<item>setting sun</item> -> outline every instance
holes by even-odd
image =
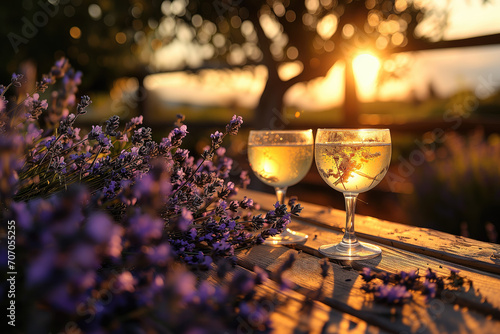
[[[359,96],[361,100],[368,99],[372,97],[376,90],[376,81],[381,64],[379,58],[372,54],[368,53],[361,53],[354,58],[352,62],[353,70],[356,81]]]

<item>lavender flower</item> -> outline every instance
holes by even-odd
[[[50,74],[52,76],[56,78],[60,78],[64,76],[69,67],[69,63],[67,59],[65,58],[60,58],[54,65],[51,69]]]
[[[185,119],[185,115],[181,114],[176,114],[176,124],[182,123]]]
[[[426,279],[430,281],[432,280],[436,280],[437,278],[437,277],[436,273],[431,270],[433,269],[428,268],[427,271],[426,276],[425,274]]]
[[[101,126],[92,126],[92,130],[91,131],[88,135],[88,138],[91,139],[96,139],[102,134],[103,134]]]
[[[29,123],[27,128],[26,130],[26,134],[25,141],[27,145],[32,145],[34,144],[36,140],[40,138],[43,132],[43,130],[39,129],[33,123]]]
[[[61,58],[36,87],[43,92],[60,78],[62,82],[58,90],[51,91],[51,102],[41,101],[39,95],[30,96],[23,108],[31,115],[37,115],[43,109],[49,129],[40,129],[37,122],[23,122],[24,114],[16,121],[19,126],[10,128],[0,124],[0,146],[8,159],[2,162],[10,168],[0,170],[0,199],[8,217],[19,223],[18,252],[26,267],[25,278],[16,297],[31,313],[43,332],[66,330],[65,326],[70,320],[81,332],[100,332],[109,330],[109,319],[113,319],[113,331],[159,331],[156,319],[161,319],[172,332],[192,332],[201,327],[191,314],[203,312],[217,330],[230,332],[238,326],[237,317],[257,319],[251,329],[265,332],[270,330],[269,314],[265,308],[268,296],[256,296],[255,287],[267,279],[267,272],[257,268],[255,278],[245,273],[234,275],[215,286],[202,281],[198,284],[190,269],[207,269],[221,260],[229,265],[219,271],[227,272],[235,262],[234,251],[261,243],[269,235],[280,232],[291,218],[285,207],[280,205],[264,216],[251,217],[254,206],[252,199],[230,200],[238,188],[228,179],[232,161],[220,145],[225,134],[236,134],[242,123],[241,117],[234,116],[224,133],[215,132],[212,137],[213,142],[208,151],[215,161],[195,160],[188,151],[179,147],[187,133],[183,117],[178,118],[175,129],[159,144],[154,141],[150,128],[134,128],[142,123],[142,116],[134,118],[119,132],[119,118],[114,116],[107,120],[105,127],[94,126],[82,140],[74,125],[76,118],[84,114],[91,99],[84,95],[76,107],[75,96],[82,74],[71,69],[67,60]],[[284,288],[291,286],[291,282],[281,274],[292,266],[293,255],[279,271],[279,280]],[[144,315],[132,321],[128,316],[139,312]],[[1,98],[0,111],[6,107],[7,101]],[[242,174],[243,182],[248,182],[248,174]],[[257,234],[248,233],[252,228],[258,228]],[[111,142],[111,136],[121,142]],[[0,238],[0,244],[6,244],[4,238]],[[0,87],[2,95],[6,88]]]
[[[240,174],[239,178],[240,176],[241,188],[242,186],[245,190],[250,183],[250,177],[248,173],[249,172],[244,170],[240,173]]]
[[[177,223],[177,227],[182,231],[186,231],[191,223],[193,219],[193,217],[190,211],[189,212],[186,208],[182,208],[182,212],[180,217]]]
[[[364,267],[362,272],[361,275],[364,281],[368,283],[369,282],[376,277],[375,276],[375,275],[371,273],[371,269],[366,267]]]
[[[73,114],[69,114],[67,117],[62,120],[61,120],[59,128],[59,134],[62,135],[68,135],[68,137],[70,137],[75,134],[72,128],[72,127],[77,117]]]
[[[137,283],[136,279],[133,276],[131,272],[127,271],[126,272],[122,272],[117,278],[115,282],[114,289],[119,293],[127,291],[128,292],[134,292],[135,290],[135,286]]]
[[[173,159],[174,160],[180,163],[185,162],[189,157],[189,151],[187,150],[178,148],[175,152],[172,157]]]
[[[136,125],[141,125],[143,121],[143,116],[141,115],[142,116],[138,116],[131,119],[130,121],[132,124],[138,126]]]
[[[85,231],[87,235],[97,242],[106,242],[110,239],[113,234],[113,228],[114,226],[112,220],[106,215],[102,213],[95,213],[89,217],[87,224],[85,226]]]
[[[412,270],[408,272],[402,271],[400,273],[397,277],[398,280],[399,278],[399,284],[402,285],[406,286],[408,288],[412,288],[420,276],[418,275],[417,271],[413,270]]]
[[[386,272],[376,275],[371,273],[370,268],[364,268],[362,275],[363,279],[366,283],[361,288],[368,293],[374,293],[375,301],[391,304],[401,304],[412,299],[412,291],[419,291],[426,296],[427,303],[444,289],[455,289],[463,285],[465,279],[457,274],[455,270],[451,271],[450,276],[445,278],[449,283],[445,283],[445,279],[437,275],[428,267],[423,284],[419,282],[420,277],[418,271],[412,270],[408,272],[402,271],[398,274],[390,274]],[[382,279],[382,284],[374,282],[375,278]]]
[[[137,130],[135,130],[134,134],[132,137],[132,143],[137,145],[137,144],[141,145],[142,144],[146,141],[150,141],[152,138],[152,133],[151,128],[142,127]]]
[[[36,93],[31,96],[28,95],[24,103],[25,107],[29,109],[28,116],[33,119],[38,119],[38,118],[43,112],[43,111],[47,110],[48,106],[47,100],[40,100],[40,97],[38,93]]]
[[[138,238],[144,243],[151,240],[161,238],[164,222],[160,219],[151,216],[147,214],[141,214],[137,213],[136,215],[132,216],[130,222],[131,232],[133,236]]]
[[[223,187],[218,193],[218,197],[222,199],[226,199],[234,189],[235,187],[234,183],[232,182],[228,182],[227,184],[223,186]],[[240,205],[241,207],[241,202]]]
[[[233,212],[237,212],[237,211],[240,206],[238,201],[237,201],[234,200],[229,203],[228,209]]]
[[[266,221],[262,216],[261,214],[258,215],[253,217],[252,220],[252,224],[253,230],[258,230],[262,229]]]
[[[23,82],[21,82],[24,77],[22,74],[19,74],[13,73],[11,77],[11,82],[14,87],[21,87],[22,83]]]
[[[66,173],[66,164],[64,160],[64,157],[60,157],[52,160],[50,165],[49,168],[58,174],[62,174]]]
[[[253,200],[244,196],[243,201],[242,199],[239,203],[239,207],[244,208],[242,209],[247,209],[252,207],[253,205]]]
[[[115,131],[118,129],[119,125],[119,120],[120,120],[119,116],[113,115],[115,116],[111,116],[106,122],[106,126],[105,131],[107,135],[111,136],[115,136],[115,137],[119,136],[119,132]]]
[[[222,143],[223,139],[223,133],[216,131],[215,133],[210,135],[210,136],[212,140],[212,147],[216,149],[219,148]]]
[[[104,149],[108,149],[111,147],[113,147],[113,145],[110,139],[103,133],[102,133],[96,138],[100,146],[104,148]]]
[[[288,204],[290,207],[290,213],[293,215],[299,215],[303,208],[300,204],[301,203],[295,203],[297,202],[297,198],[293,196],[292,196],[289,201]]]
[[[173,147],[178,147],[182,142],[182,140],[187,134],[188,133],[186,124],[172,130],[169,135],[168,138],[170,141],[170,145]]]
[[[86,114],[87,110],[86,109],[92,102],[89,96],[85,95],[84,94],[81,98],[80,102],[77,106],[77,114],[80,115]],[[112,116],[115,117],[119,117],[117,116]]]
[[[407,290],[405,286],[401,285],[392,286],[386,285],[380,285],[375,293],[376,300],[390,304],[401,304],[413,298],[411,293]]]
[[[437,284],[429,281],[429,280],[426,279],[424,282],[423,287],[424,285],[424,289],[422,293],[427,296],[426,298],[427,302],[431,300],[430,299],[435,297],[436,296],[437,288]]]
[[[239,116],[233,115],[232,119],[231,120],[226,126],[226,132],[230,134],[231,135],[236,135],[238,132],[240,128],[243,123],[243,120],[241,116]]]
[[[212,160],[214,155],[213,151],[212,151],[209,149],[205,149],[203,153],[202,154],[202,158],[205,160],[210,161]]]
[[[45,91],[49,86],[50,84],[54,83],[54,80],[48,76],[45,75],[42,79],[41,81],[37,81],[36,84],[36,91],[45,92]]]
[[[143,116],[138,116],[133,118],[128,122],[126,123],[124,132],[127,132],[132,130],[139,125],[141,125],[143,122]]]

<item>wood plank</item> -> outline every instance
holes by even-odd
[[[333,263],[330,269],[330,274],[325,281],[323,293],[318,300],[342,312],[351,314],[369,323],[389,332],[411,332],[426,333],[463,332],[500,333],[500,320],[490,319],[482,314],[463,308],[457,308],[452,304],[437,300],[432,304],[425,304],[423,296],[415,295],[413,302],[399,306],[391,306],[375,303],[371,297],[360,289],[363,283],[358,272],[351,269],[344,269],[341,265]],[[275,272],[287,259],[290,254],[298,251],[282,247],[262,246],[253,247],[249,252],[242,252],[238,254],[239,263],[243,266],[248,268],[257,265],[271,272]],[[297,286],[296,291],[306,294],[317,289],[321,284],[319,261],[317,257],[303,252],[297,256],[297,260],[291,270],[289,277]]]
[[[473,239],[452,235],[444,232],[386,221],[371,217],[356,215],[356,231],[358,236],[386,245],[447,261],[473,268],[493,273],[500,274],[500,260],[491,256],[495,254],[500,254],[500,245],[479,241]],[[340,232],[345,226],[345,212],[310,203],[300,202],[304,209],[300,216],[302,220]],[[247,196],[260,204],[262,210],[271,210],[276,200],[273,195],[241,188],[237,197]]]
[[[382,249],[382,256],[374,259],[361,261],[345,261],[339,263],[348,264],[356,270],[361,271],[364,267],[368,267],[377,271],[383,271],[391,273],[398,273],[402,271],[418,270],[421,275],[425,274],[427,268],[431,268],[435,273],[441,276],[448,276],[451,269],[460,271],[460,275],[472,280],[474,289],[470,290],[462,290],[447,294],[446,298],[447,302],[467,306],[477,310],[485,314],[490,314],[500,320],[500,276],[498,275],[473,269],[467,267],[420,254],[416,254],[411,252],[380,244],[376,244]],[[322,257],[316,249],[321,245],[340,241],[342,234],[323,227],[316,226],[303,222],[296,221],[292,228],[298,231],[314,236],[307,241],[305,245],[297,245],[296,248],[315,256]]]
[[[269,280],[263,284],[256,287],[257,297],[266,296],[274,296],[266,307],[271,313],[271,319],[273,326],[272,334],[321,334],[334,333],[361,334],[365,333],[376,334],[382,334],[387,333],[375,326],[369,325],[364,321],[349,314],[343,313],[333,309],[325,304],[314,300],[310,301],[310,308],[304,311],[304,306],[308,297],[292,290],[281,290],[276,282]],[[227,274],[229,278],[240,272],[245,272],[251,275],[256,275],[253,271],[244,268],[239,265],[231,272]],[[250,330],[247,324],[251,323],[252,319],[241,319],[238,330],[243,333],[247,333]],[[220,280],[213,271],[208,273],[203,274],[208,281],[214,284],[221,284]]]

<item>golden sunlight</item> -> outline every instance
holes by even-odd
[[[358,92],[358,95],[361,101],[373,98],[376,91],[376,82],[379,70],[381,66],[379,58],[372,54],[368,53],[361,53],[354,57],[352,64]]]
[[[298,75],[302,72],[303,68],[303,64],[299,61],[293,61],[295,62],[290,62],[284,63],[279,65],[278,70],[278,74],[281,80],[285,81],[290,79]]]

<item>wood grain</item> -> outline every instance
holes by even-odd
[[[452,303],[437,299],[429,304],[425,303],[423,296],[416,295],[413,301],[402,306],[392,306],[375,303],[372,297],[360,289],[363,283],[358,272],[351,267],[347,268],[341,264],[332,263],[329,275],[324,282],[322,295],[318,296],[317,300],[341,312],[350,314],[388,332],[429,333],[458,332],[465,332],[500,333],[500,322],[472,309],[457,307]],[[297,260],[290,271],[289,279],[297,285],[296,291],[305,295],[317,290],[323,284],[320,274],[319,259],[315,256],[303,252],[297,255]],[[284,247],[258,246],[246,252],[238,253],[238,262],[244,267],[249,269],[257,265],[271,272],[275,272],[291,254],[298,251]]]
[[[313,300],[308,301],[306,296],[298,292],[288,289],[284,290],[280,289],[279,285],[271,280],[267,280],[265,283],[256,287],[257,297],[267,296],[270,302],[265,305],[266,309],[271,312],[271,320],[273,324],[273,329],[272,333],[277,334],[317,334],[336,333],[359,334],[367,333],[372,334],[382,334],[387,333],[377,327],[368,324],[364,321],[349,314],[340,312],[321,302]],[[239,322],[239,327],[237,330],[244,334],[252,330],[247,324],[251,324],[252,319],[242,319]],[[208,281],[214,284],[221,284],[220,280],[216,275],[214,271],[203,274]],[[240,266],[236,266],[234,270],[227,275],[230,277],[243,272],[254,276],[255,274],[251,271]]]
[[[301,203],[305,208],[300,218],[294,218],[290,228],[306,233],[310,236],[306,244],[287,247],[258,246],[237,254],[239,265],[250,271],[257,265],[271,273],[276,272],[292,252],[299,255],[288,277],[295,285],[296,300],[299,304],[292,307],[288,312],[296,312],[309,296],[318,302],[320,312],[310,318],[313,324],[324,318],[324,312],[330,308],[338,315],[354,317],[354,324],[366,324],[367,328],[396,333],[468,333],[472,332],[491,333],[500,333],[500,265],[490,255],[500,251],[500,245],[491,244],[428,229],[409,226],[360,215],[356,216],[356,231],[360,239],[378,244],[382,249],[382,256],[366,261],[331,261],[330,274],[325,280],[321,279],[319,262],[322,256],[316,249],[321,245],[340,241],[345,221],[345,212],[331,209],[309,203]],[[460,271],[460,275],[473,282],[472,286],[467,285],[453,291],[447,291],[428,302],[418,293],[414,293],[412,301],[398,306],[376,303],[371,294],[365,293],[361,288],[364,283],[359,274],[364,266],[377,271],[395,273],[417,269],[422,276],[429,267],[440,276],[448,276],[451,269]],[[239,197],[248,196],[260,204],[263,210],[271,210],[276,198],[272,195],[246,190],[239,192]],[[341,330],[338,321],[330,321],[333,333]],[[285,318],[275,318],[279,323],[290,321]]]
[[[492,273],[500,274],[500,260],[494,258],[491,254],[500,254],[500,245],[488,243],[425,228],[416,227],[382,220],[371,217],[356,215],[356,232],[358,236],[381,244],[443,260]],[[345,212],[310,203],[300,203],[305,208],[300,215],[301,220],[336,231],[341,231],[345,226]],[[241,189],[237,197],[248,196],[261,205],[262,210],[270,210],[276,201],[275,196],[255,191]]]
[[[460,275],[472,281],[474,285],[472,289],[467,288],[456,291],[446,296],[447,302],[460,304],[477,310],[486,314],[490,314],[500,320],[500,275],[485,272],[470,268],[450,262],[384,245],[377,244],[382,250],[382,255],[372,260],[343,262],[343,264],[347,264],[357,271],[361,271],[364,266],[379,271],[383,271],[391,273],[398,273],[402,271],[418,270],[421,275],[425,275],[427,269],[429,268],[438,275],[445,277],[450,275],[450,269],[459,270]],[[339,241],[342,237],[341,233],[317,226],[311,225],[304,222],[296,221],[292,229],[314,236],[307,241],[305,245],[295,247],[317,257],[323,257],[317,252],[317,248],[322,245]]]

